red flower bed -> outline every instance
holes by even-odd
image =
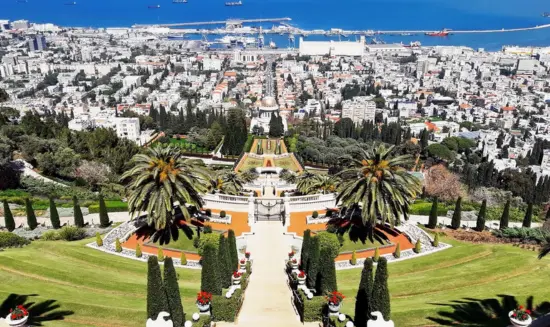
[[[337,305],[341,303],[341,301],[346,297],[341,293],[336,291],[332,291],[334,292],[328,294],[327,299],[328,302],[334,305]]]
[[[299,278],[305,278],[305,273],[304,271],[300,271],[297,276]]]
[[[24,318],[28,316],[29,314],[27,310],[21,305],[19,305],[14,309],[10,309],[10,318],[12,321],[15,320],[19,320]]]
[[[197,302],[201,304],[201,305],[205,305],[210,303],[212,299],[212,293],[202,291],[198,293],[197,298]]]
[[[525,309],[523,306],[519,306],[517,309],[513,310],[511,317],[519,321],[525,321],[529,319],[531,312],[529,309]]]
[[[236,271],[233,273],[233,277],[236,278],[240,278],[242,275],[240,272]]]

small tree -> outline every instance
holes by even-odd
[[[318,279],[317,282],[318,286],[317,290],[317,294],[323,294],[335,291],[337,291],[337,284],[335,266],[334,259],[329,248],[322,248],[320,252],[319,269]]]
[[[84,227],[84,222],[83,215],[76,196],[73,196],[73,200],[74,218],[74,222],[75,226],[80,227]]]
[[[100,227],[104,228],[109,227],[111,223],[110,223],[108,214],[104,199],[102,194],[100,194],[99,197],[99,213]]]
[[[319,239],[320,238],[316,237],[311,238],[311,243],[310,252],[308,256],[307,270],[306,275],[307,273],[307,281],[306,279],[307,285],[311,288],[316,288],[319,270],[320,248]]]
[[[372,301],[373,279],[373,263],[372,259],[368,258],[364,261],[364,266],[362,270],[360,284],[357,293],[355,307],[355,326],[366,326],[366,322],[370,317],[372,311]]]
[[[301,251],[301,269],[306,272],[307,272],[308,268],[307,267],[309,255],[311,244],[311,231],[308,229],[304,231],[304,233]]]
[[[504,207],[502,215],[500,219],[500,225],[499,227],[502,231],[502,229],[508,228],[509,219],[510,201],[509,199],[508,199]]]
[[[526,228],[530,228],[531,226],[532,217],[533,213],[533,203],[529,202],[528,205],[523,222],[522,226]]]
[[[229,260],[230,264],[231,271],[238,269],[239,263],[237,246],[236,245],[236,239],[234,231],[231,228],[228,232],[228,238],[227,238],[230,256]],[[215,293],[209,292],[213,294]]]
[[[394,253],[394,257],[396,258],[400,258],[401,253],[400,248],[400,243],[397,243],[396,248]]]
[[[15,223],[12,212],[6,199],[4,199],[3,202],[3,206],[5,222],[5,225],[8,231],[12,232],[15,228]]]
[[[115,243],[115,251],[119,253],[123,251],[122,250],[121,244],[119,238],[116,238]]]
[[[160,267],[158,263],[158,259],[154,256],[150,256],[148,259],[148,270],[147,293],[147,316],[152,319],[156,319],[159,313],[163,311],[165,312],[169,312],[168,302],[162,279]]]
[[[211,243],[206,243],[204,246],[202,259],[201,284],[201,290],[210,293],[214,295],[222,295],[222,289],[219,277],[218,276],[218,271],[217,267],[218,259],[215,247]]]
[[[373,260],[374,262],[378,262],[380,257],[379,249],[377,246],[375,249],[374,257],[373,255]]]
[[[357,263],[356,251],[355,250],[352,252],[352,256],[350,261],[351,265],[354,265],[354,267]]]
[[[136,246],[135,254],[137,258],[141,258],[142,256],[142,252],[139,242]]]
[[[25,201],[26,206],[27,224],[29,228],[29,229],[33,230],[38,226],[36,216],[31,202],[29,198],[26,198]]]
[[[167,299],[168,305],[170,309],[170,318],[173,322],[174,326],[183,326],[185,321],[185,317],[183,308],[181,298],[178,282],[177,274],[174,267],[173,261],[171,257],[167,257],[164,262],[164,283]]]
[[[461,203],[462,199],[463,198],[459,197],[456,202],[455,208],[452,219],[451,223],[451,227],[452,229],[456,229],[460,228],[461,220]]]
[[[157,251],[157,257],[159,262],[163,262],[165,258],[163,251],[163,250],[160,246]]]
[[[431,229],[433,229],[437,226],[438,216],[438,199],[439,198],[435,197],[433,202],[432,205],[429,217],[429,221],[427,227]]]
[[[485,198],[482,202],[480,210],[478,216],[476,224],[476,230],[480,232],[484,230],[485,228],[486,214],[486,210],[487,202]]]
[[[434,237],[434,240],[432,244],[434,247],[438,247],[439,245],[439,233],[436,233]]]
[[[372,296],[372,311],[380,311],[383,315],[384,319],[389,320],[391,314],[390,301],[390,297],[388,285],[388,281],[387,260],[381,257],[378,263],[375,276],[374,281]]]
[[[50,218],[52,226],[54,229],[58,229],[61,227],[60,224],[60,220],[57,208],[53,198],[51,196],[49,199],[49,204]]]
[[[181,252],[181,257],[180,259],[181,265],[187,265],[187,260],[186,255],[184,251]]]
[[[217,264],[218,271],[218,275],[220,279],[222,288],[228,288],[231,284],[231,276],[233,272],[230,266],[229,259],[228,261],[227,254],[228,252],[226,248],[226,240],[224,235],[220,234],[218,249],[218,266]]]
[[[101,247],[102,245],[103,247],[103,241],[100,234],[98,233],[100,232],[96,232],[96,242],[97,246]]]
[[[421,252],[421,243],[420,239],[418,239],[415,244],[415,248],[412,250],[417,254]]]

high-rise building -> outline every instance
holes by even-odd
[[[13,21],[11,24],[11,28],[15,30],[25,30],[29,28],[29,22],[26,20],[16,20],[18,21]]]
[[[0,31],[9,30],[10,28],[9,20],[2,19],[1,21],[0,19]]]
[[[37,35],[28,41],[29,49],[29,50],[33,52],[36,51],[42,51],[46,49],[47,48],[46,41],[45,37],[41,35]]]
[[[371,97],[361,96],[357,96],[350,100],[346,100],[342,102],[342,118],[349,118],[355,123],[361,123],[364,121],[374,121],[376,112],[376,103],[372,101]]]

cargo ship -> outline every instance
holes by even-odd
[[[159,9],[160,7],[160,5],[152,5],[148,6],[148,9]]]
[[[242,1],[240,0],[239,1],[233,2],[225,2],[225,6],[242,6]]]
[[[449,32],[447,31],[440,31],[438,32],[429,32],[424,34],[427,36],[440,37],[444,37],[449,35]]]

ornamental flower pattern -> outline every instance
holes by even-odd
[[[13,320],[19,320],[24,318],[28,316],[29,314],[27,310],[22,306],[24,305],[19,305],[14,309],[10,309],[10,319]]]
[[[528,320],[531,314],[531,312],[529,309],[525,309],[523,306],[519,306],[518,308],[513,310],[512,313],[511,317],[519,321],[524,321]]]

